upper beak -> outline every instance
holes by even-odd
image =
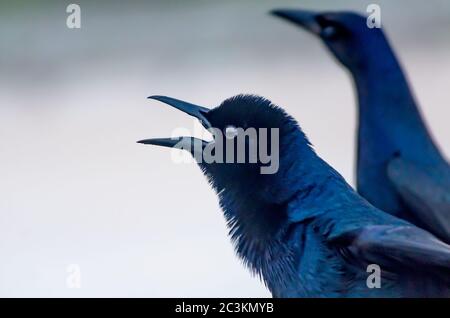
[[[145,144],[149,144],[186,150],[195,156],[200,153],[208,142],[194,137],[177,137],[173,138],[162,138],[148,139],[137,141],[137,143]],[[147,98],[157,100],[172,106],[200,120],[203,126],[208,129],[212,127],[208,120],[204,115],[208,113],[209,109],[204,107],[195,105],[190,103],[166,96],[162,96],[155,95]]]
[[[157,95],[153,95],[148,97],[148,99],[152,99],[160,101],[167,104],[188,114],[199,119],[203,126],[207,129],[212,127],[211,125],[204,115],[208,113],[209,109],[204,107],[192,104],[184,101],[169,97]]]
[[[320,25],[317,21],[316,18],[318,14],[314,11],[291,9],[276,9],[271,11],[271,14],[285,19],[298,25],[302,27],[308,31],[316,35],[320,35],[322,29]]]

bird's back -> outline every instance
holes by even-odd
[[[295,251],[294,264],[298,279],[294,280],[287,286],[279,286],[273,290],[274,296],[281,297],[450,297],[450,262],[450,246],[438,241],[434,237],[411,224],[386,213],[374,207],[356,193],[335,171],[331,170],[332,174],[325,185],[320,185],[321,193],[307,201],[303,198],[291,202],[288,212],[290,219],[296,222],[289,239],[290,247]],[[370,273],[367,267],[372,264],[380,266],[380,289],[367,284]],[[422,255],[427,255],[433,265],[421,262]],[[418,240],[418,245],[410,244],[408,235],[412,235],[411,240]],[[367,243],[359,244],[354,243],[371,236],[376,238],[364,239]],[[378,228],[387,227],[388,231],[377,233]],[[319,211],[313,211],[318,202],[322,203]],[[420,251],[421,245],[426,246],[426,250]],[[391,257],[401,259],[385,261]],[[360,234],[366,231],[371,235]],[[387,250],[382,249],[383,243]],[[441,262],[442,254],[445,260]],[[434,262],[440,265],[435,267]],[[392,249],[392,255],[388,255]]]

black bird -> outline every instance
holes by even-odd
[[[326,46],[342,65],[350,71],[357,94],[359,107],[359,118],[357,160],[357,188],[359,193],[375,206],[394,215],[408,220],[428,230],[450,244],[450,167],[433,141],[425,125],[401,67],[386,37],[380,28],[368,28],[366,18],[354,12],[317,12],[285,9],[271,12],[298,25],[321,39]]]
[[[317,155],[295,120],[267,99],[251,95],[239,95],[224,101],[220,106],[210,109],[168,97],[154,95],[150,98],[166,103],[199,119],[206,128],[214,127],[230,140],[245,139],[246,160],[256,137],[241,135],[250,129],[271,131],[271,137],[266,140],[272,153],[279,149],[279,166],[275,173],[261,174],[262,164],[259,159],[255,162],[205,163],[199,154],[205,155],[206,148],[223,143],[215,138],[209,142],[191,137],[152,139],[143,140],[138,143],[184,148],[193,154],[203,172],[218,195],[237,254],[251,270],[262,278],[274,297],[415,297],[430,296],[443,297],[450,296],[450,246],[442,242],[424,230],[375,208],[353,190],[338,173]],[[381,288],[369,288],[367,284],[367,264],[377,264],[381,269]],[[231,152],[234,159],[238,157],[235,148],[225,148],[225,156]],[[260,147],[263,134],[257,133],[256,138]]]

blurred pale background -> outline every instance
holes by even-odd
[[[355,112],[354,97],[349,77],[334,61],[315,38],[293,26],[266,13],[274,7],[298,7],[314,9],[352,9],[363,13],[370,1],[236,1],[150,1],[144,2],[76,1],[81,7],[81,29],[67,29],[66,22],[68,1],[0,1],[0,296],[80,297],[115,296],[251,297],[270,296],[261,282],[251,276],[234,254],[216,197],[196,165],[173,164],[167,149],[137,145],[135,141],[146,137],[170,136],[175,127],[193,128],[192,118],[147,98],[150,94],[165,94],[208,106],[214,106],[236,93],[259,93],[282,106],[299,121],[320,154],[353,184]],[[444,153],[450,154],[450,40],[450,2],[442,1],[376,1],[382,8],[382,22],[406,68],[424,115]],[[68,264],[78,264],[81,270],[81,289],[71,289],[66,285]]]

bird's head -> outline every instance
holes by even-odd
[[[289,9],[276,9],[270,13],[285,19],[303,28],[321,39],[338,60],[351,71],[355,71],[366,68],[372,64],[372,59],[380,56],[387,44],[387,42],[380,28],[369,28],[367,25],[367,18],[357,13],[348,11],[330,12],[317,12],[305,10]]]
[[[314,154],[306,137],[299,127],[296,121],[282,109],[264,98],[253,95],[239,95],[226,100],[216,107],[210,109],[165,96],[154,96],[148,97],[167,104],[197,118],[213,137],[211,142],[188,136],[184,137],[149,139],[139,141],[139,143],[150,144],[187,150],[192,154],[215,189],[219,194],[223,191],[234,192],[272,202],[282,202],[296,191],[291,178],[286,179],[285,175],[289,174],[293,177],[292,169],[301,163],[306,167]]]
[[[290,245],[285,243],[291,232],[290,203],[299,196],[303,198],[309,196],[323,172],[323,166],[295,120],[279,107],[264,98],[251,95],[239,95],[226,100],[216,107],[211,109],[163,96],[152,96],[151,98],[168,104],[199,119],[204,127],[212,131],[213,141],[207,141],[191,137],[166,138],[142,140],[138,143],[180,148],[191,152],[218,195],[220,204],[228,223],[231,237],[237,253],[254,273],[261,275],[271,290],[295,277],[293,253]],[[256,144],[257,159],[252,161],[250,153],[254,153]],[[261,154],[269,155],[271,162],[261,157]],[[216,155],[221,152],[218,157],[208,158],[211,154]],[[228,142],[233,145],[229,148]]]

